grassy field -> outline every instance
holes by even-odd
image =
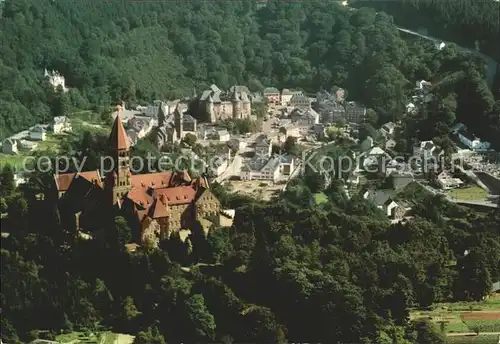
[[[25,156],[21,155],[12,155],[0,153],[0,167],[4,166],[4,165],[8,164],[16,170],[18,170],[22,169],[24,161]]]
[[[439,327],[441,323],[445,323],[444,328],[447,333],[462,333],[475,332],[479,329],[479,333],[486,332],[500,332],[500,297],[496,297],[483,302],[469,302],[433,304],[428,310],[413,310],[410,314],[410,319],[427,319],[433,322]]]
[[[452,197],[458,200],[469,201],[479,200],[483,200],[487,199],[488,194],[485,190],[477,186],[471,186],[469,187],[457,189],[447,191],[447,195]]]
[[[316,202],[316,204],[319,204],[327,202],[328,200],[327,196],[322,192],[318,193],[317,192],[314,196],[314,198]]]
[[[465,336],[447,337],[446,343],[449,344],[497,344],[498,342],[498,336],[496,335],[480,335],[478,336]]]
[[[80,343],[89,344],[95,343],[99,344],[101,340],[104,340],[103,344],[114,344],[118,334],[111,332],[102,332],[94,334],[90,336],[85,336],[84,332],[70,332],[72,333],[63,334],[56,336],[56,341],[63,343],[68,343],[76,340]]]

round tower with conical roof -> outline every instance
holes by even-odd
[[[241,118],[241,111],[242,103],[240,97],[239,97],[235,86],[232,98],[233,112],[233,118]]]
[[[214,102],[213,98],[211,94],[209,94],[205,104],[205,109],[208,116],[210,120],[210,122],[215,122],[214,106]]]
[[[251,103],[246,92],[242,92],[241,101],[242,99],[242,107],[243,113],[245,116],[246,117],[250,115],[251,113]]]

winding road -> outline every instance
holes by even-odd
[[[447,42],[431,36],[427,36],[414,31],[399,27],[397,29],[402,32],[412,35],[417,36],[435,43],[455,44],[457,46],[463,51],[469,52],[476,56],[481,57],[487,64],[488,69],[487,70],[487,75],[486,77],[488,85],[491,88],[493,84],[494,78],[497,72],[498,62],[492,58],[476,50],[468,48],[463,47],[452,42]]]

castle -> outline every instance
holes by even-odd
[[[48,78],[49,82],[55,89],[59,86],[61,86],[64,92],[67,92],[68,90],[65,85],[65,79],[62,75],[55,71],[49,72],[48,72],[46,68],[44,72],[44,77]]]
[[[167,238],[174,232],[202,224],[220,213],[221,207],[217,198],[211,193],[207,180],[203,177],[192,179],[187,171],[171,171],[142,174],[132,174],[130,168],[130,146],[119,112],[115,119],[109,139],[109,152],[114,164],[111,172],[102,177],[98,170],[83,172],[58,174],[54,175],[54,183],[63,222],[71,221],[78,230],[92,231],[103,227],[103,218],[109,217],[109,213],[124,216],[132,227],[134,242],[155,247],[160,240]]]
[[[189,133],[196,135],[197,127],[197,120],[184,112],[186,108],[185,104],[178,103],[172,114],[169,114],[164,103],[160,103],[158,107],[158,115],[157,113],[158,126],[153,131],[153,140],[159,149],[166,144],[171,143],[178,142],[183,139],[186,134]]]
[[[249,91],[247,87],[243,86],[232,86],[228,92],[224,92],[215,85],[211,85],[210,88],[204,91],[199,99],[200,105],[200,109],[205,112],[211,123],[215,123],[219,120],[232,119],[240,119],[249,118],[251,114],[251,102],[249,96]]]

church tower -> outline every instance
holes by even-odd
[[[130,148],[129,141],[120,116],[122,110],[121,106],[117,106],[117,114],[109,138],[110,154],[113,159],[112,171],[106,176],[106,188],[111,195],[112,205],[115,205],[131,188],[131,175],[129,162],[130,158]]]
[[[214,110],[214,102],[213,98],[211,94],[209,94],[208,98],[207,98],[205,106],[206,106],[205,110],[208,115],[210,122],[213,123],[216,121],[216,116]]]

